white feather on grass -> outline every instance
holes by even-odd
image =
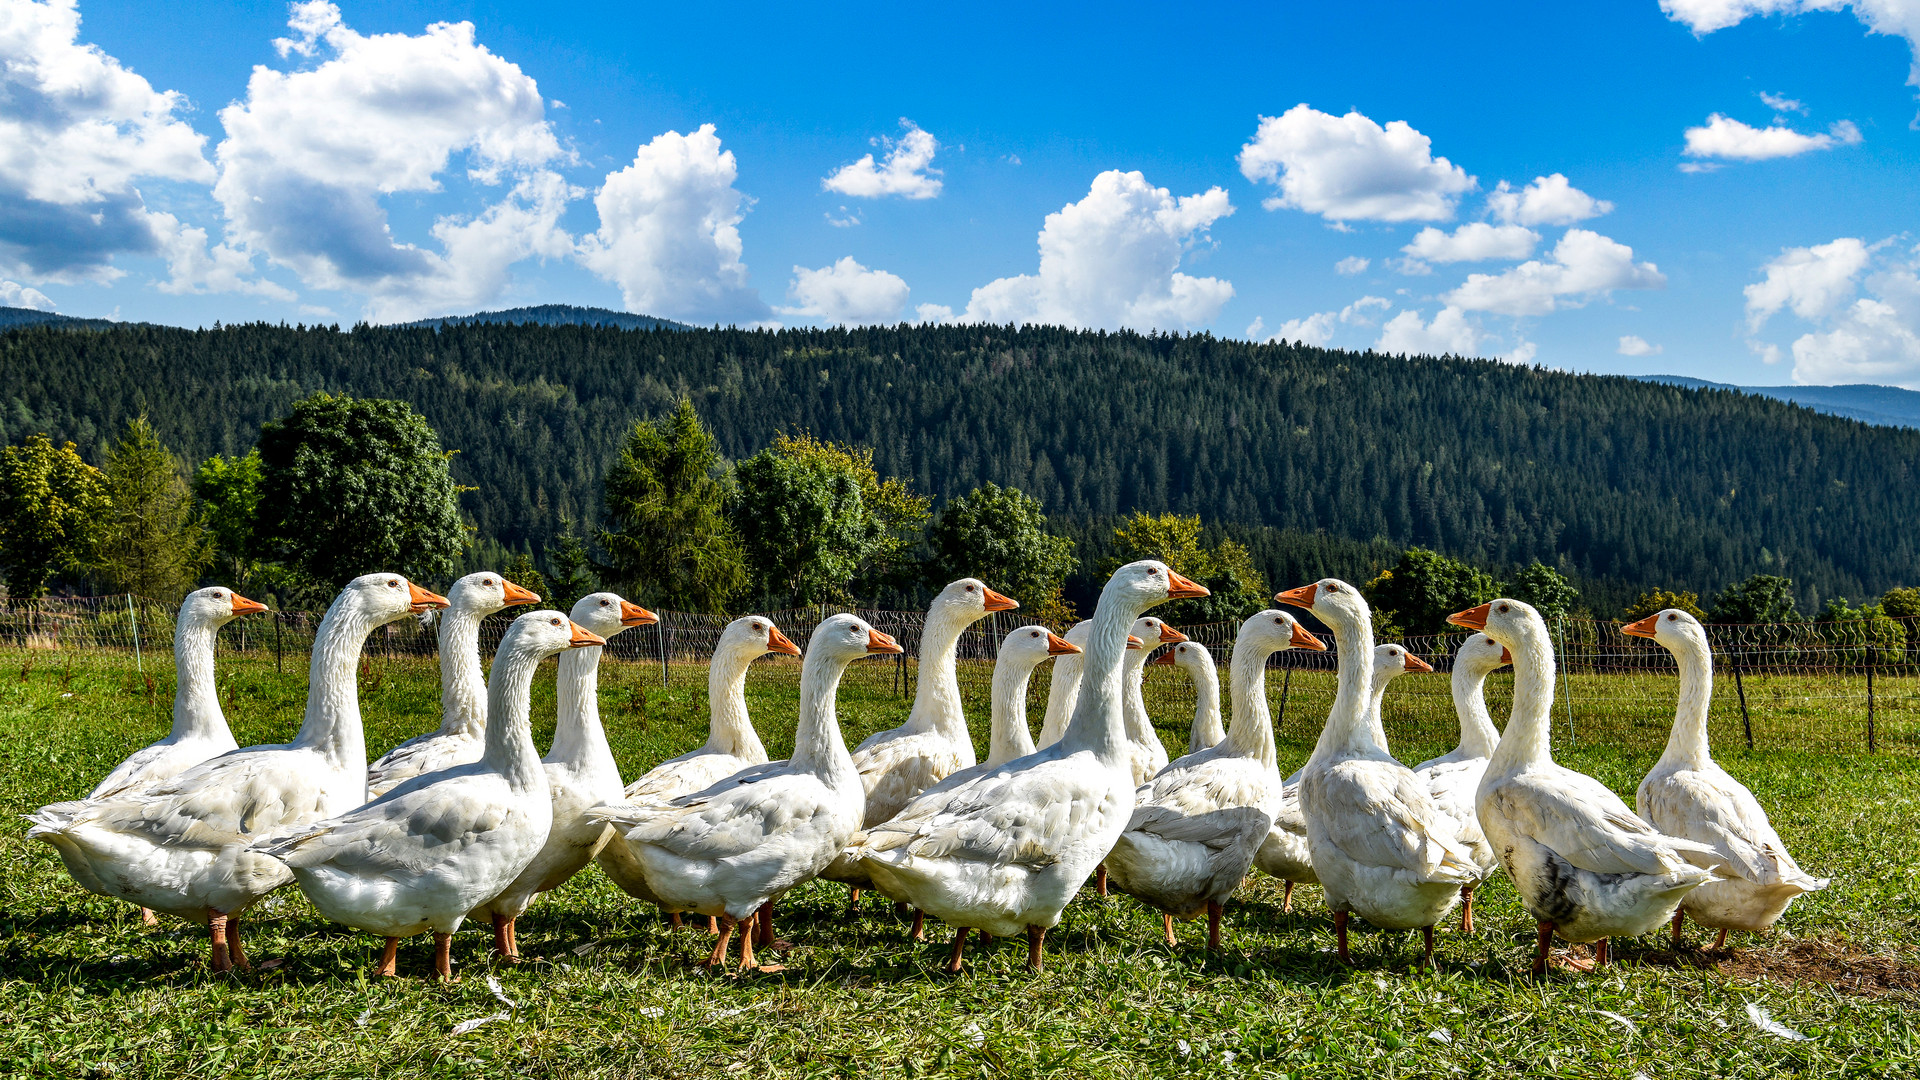
[[[1754,1003],[1748,1002],[1745,1007],[1748,1018],[1761,1031],[1790,1041],[1808,1041],[1809,1037],[1774,1020],[1766,1009]]]

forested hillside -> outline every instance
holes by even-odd
[[[1260,530],[1243,534],[1269,568],[1316,542],[1328,558],[1372,561],[1395,546],[1422,544],[1498,570],[1538,558],[1589,580],[1709,591],[1758,571],[1792,575],[1808,608],[1835,594],[1859,598],[1920,579],[1920,431],[1870,427],[1759,397],[1449,358],[1402,358],[1184,336],[971,326],[768,331],[469,325],[433,329],[236,326],[200,332],[145,325],[96,332],[24,327],[0,334],[5,442],[39,431],[76,442],[90,459],[127,418],[145,412],[165,441],[191,458],[246,452],[263,423],[315,389],[409,400],[458,452],[453,468],[481,537],[540,547],[566,517],[596,519],[601,480],[628,426],[689,394],[729,456],[747,456],[783,430],[874,446],[876,466],[939,498],[991,480],[1033,493],[1059,521],[1084,525],[1135,509],[1197,512],[1210,523],[1327,534],[1322,540]]]

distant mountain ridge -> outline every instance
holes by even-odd
[[[1831,386],[1741,386],[1676,375],[1644,375],[1633,377],[1643,381],[1694,389],[1734,390],[1794,403],[1818,412],[1882,426],[1920,428],[1920,391],[1872,384],[1851,384]]]
[[[0,306],[0,328],[35,325],[56,325],[77,329],[104,329],[120,325],[110,320],[74,317],[41,310],[15,307]]]
[[[606,326],[634,330],[691,330],[693,326],[675,321],[595,307],[584,307],[562,304],[546,304],[504,310],[418,320],[394,325],[409,328],[426,328],[456,325],[493,324],[522,325],[573,325]]]

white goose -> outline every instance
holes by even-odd
[[[1245,620],[1235,640],[1232,664],[1236,701],[1234,723],[1219,743],[1175,760],[1135,793],[1136,805],[1128,825],[1104,861],[1115,887],[1162,910],[1169,947],[1175,944],[1173,920],[1208,916],[1208,950],[1218,950],[1223,904],[1246,875],[1272,827],[1272,812],[1281,791],[1272,724],[1264,709],[1239,706],[1239,689],[1250,688],[1263,699],[1265,661],[1275,652],[1295,647],[1324,650],[1324,646],[1286,613],[1269,610]],[[1202,647],[1188,643],[1175,648],[1204,652]]]
[[[863,656],[901,652],[894,640],[853,615],[841,614],[821,622],[810,637],[801,677],[801,703],[793,756],[784,763],[756,766],[699,792],[663,804],[602,807],[594,811],[620,830],[642,870],[650,890],[668,910],[691,911],[720,918],[721,932],[709,964],[722,965],[734,927],[770,907],[785,892],[812,879],[839,855],[861,824],[865,790],[841,737],[834,702],[846,666]],[[750,925],[742,934],[742,971],[754,968],[754,930]]]
[[[867,830],[853,842],[848,853],[863,862],[878,890],[962,930],[954,942],[956,963],[964,950],[966,931],[978,929],[1000,936],[1027,933],[1030,969],[1042,966],[1044,935],[1124,829],[1133,809],[1131,753],[1123,713],[1122,661],[1130,624],[1148,607],[1174,599],[1207,595],[1207,590],[1152,560],[1120,567],[1105,586],[1088,639],[1085,681],[1065,736],[1055,744],[958,782],[939,784],[914,800],[894,819]]]
[[[376,799],[411,777],[480,759],[485,743],[487,688],[479,651],[481,621],[506,607],[539,602],[540,596],[510,582],[497,573],[483,571],[463,576],[448,589],[448,609],[438,615],[438,649],[442,686],[442,723],[436,731],[407,740],[382,756],[367,769],[366,799]]]
[[[1058,741],[1062,736],[1073,713],[1081,685],[1085,658],[1084,651],[1092,624],[1091,620],[1082,620],[1069,629],[1063,636],[1066,641],[1075,645],[1082,653],[1063,656],[1055,662],[1049,686],[1047,705],[1040,733],[1036,742],[1036,749],[1043,749]]]
[[[1152,665],[1175,666],[1187,674],[1194,684],[1196,699],[1195,712],[1187,753],[1191,754],[1218,744],[1225,736],[1221,713],[1218,674],[1210,649],[1198,643],[1189,641],[1178,644],[1150,661]]]
[[[621,799],[609,801],[614,805],[663,803],[707,788],[750,767],[766,764],[770,759],[749,717],[744,690],[752,662],[770,653],[799,657],[802,651],[767,617],[748,616],[733,620],[724,628],[709,666],[710,735],[702,747],[662,762],[627,786]],[[662,903],[647,884],[643,869],[618,830],[597,855],[600,867],[616,885],[633,898],[658,905]],[[680,925],[680,912],[669,912],[673,925]]]
[[[501,893],[475,907],[466,917],[493,924],[496,952],[510,960],[518,960],[516,920],[542,894],[562,886],[596,857],[613,833],[603,820],[587,820],[587,810],[622,797],[621,777],[601,724],[597,698],[597,677],[603,646],[589,646],[566,651],[558,662],[556,728],[550,753],[542,759],[552,808],[551,828],[543,846],[526,867]],[[628,628],[658,623],[657,615],[610,592],[585,595],[570,612],[572,623],[607,641]]]
[[[1016,609],[1018,604],[971,577],[949,583],[932,601],[923,624],[915,700],[903,725],[871,735],[851,752],[865,789],[865,828],[894,817],[911,798],[955,772],[972,767],[978,761],[966,722],[957,675],[957,646],[963,631],[991,612]],[[866,873],[844,857],[827,867],[819,876],[850,885],[854,889],[853,904],[857,906],[859,891],[870,885]],[[913,932],[916,941],[921,937],[922,919],[916,916]]]
[[[1137,786],[1147,783],[1168,764],[1169,756],[1163,742],[1154,728],[1145,704],[1143,686],[1144,668],[1152,651],[1162,644],[1176,644],[1190,639],[1160,619],[1148,616],[1137,620],[1130,630],[1130,637],[1143,643],[1137,648],[1129,648],[1124,660],[1125,684],[1124,710],[1129,740],[1132,747],[1132,766]]]
[[[1027,691],[1031,676],[1039,664],[1054,658],[1067,659],[1081,655],[1080,647],[1042,626],[1035,625],[1016,629],[1004,638],[997,654],[991,685],[992,715],[988,758],[981,763],[950,775],[944,783],[962,783],[1008,762],[1034,753],[1036,749],[1027,720]]]
[[[480,760],[417,776],[356,810],[257,839],[250,849],[285,863],[307,897],[325,918],[387,939],[375,975],[395,975],[397,940],[430,930],[434,933],[436,978],[451,980],[450,939],[472,909],[513,881],[540,851],[550,832],[552,809],[546,774],[531,736],[529,700],[534,671],[543,660],[567,649],[605,644],[603,640],[555,611],[534,611],[518,617],[501,638],[488,687],[489,722]]]
[[[172,777],[204,761],[238,748],[219,703],[215,675],[215,645],[219,628],[245,614],[267,611],[266,607],[224,587],[214,586],[189,593],[178,612],[174,645],[177,680],[170,735],[130,755],[88,794],[90,800],[130,791]]]
[[[1710,882],[1686,894],[1673,916],[1672,935],[1675,949],[1682,945],[1684,919],[1690,914],[1697,923],[1720,930],[1714,949],[1724,948],[1729,929],[1760,931],[1770,927],[1799,895],[1828,887],[1829,879],[1815,878],[1798,868],[1752,793],[1711,759],[1707,725],[1712,688],[1712,653],[1704,628],[1684,610],[1668,609],[1622,627],[1625,634],[1653,639],[1675,656],[1679,669],[1679,691],[1675,722],[1663,755],[1639,785],[1636,801],[1638,814],[1662,832],[1712,846],[1727,860],[1717,871],[1724,879]]]
[[[1606,963],[1606,939],[1616,935],[1641,935],[1663,924],[1686,894],[1715,878],[1710,867],[1726,862],[1711,846],[1662,834],[1633,813],[1614,792],[1595,779],[1555,764],[1549,743],[1555,660],[1547,626],[1534,609],[1518,600],[1498,599],[1449,617],[1453,624],[1484,632],[1510,650],[1515,674],[1513,710],[1478,789],[1476,804],[1480,825],[1515,885],[1526,908],[1539,922],[1533,972],[1543,976],[1553,935],[1575,943],[1595,942],[1595,963]]]
[[[1417,777],[1380,745],[1368,716],[1373,657],[1370,609],[1357,589],[1342,580],[1330,578],[1279,594],[1277,600],[1308,609],[1334,631],[1339,647],[1338,690],[1330,715],[1300,780],[1299,800],[1306,819],[1309,851],[1334,917],[1340,960],[1350,964],[1346,928],[1352,912],[1386,929],[1422,929],[1427,963],[1433,962],[1433,928],[1458,900],[1460,888],[1476,875],[1470,852],[1458,840],[1458,824],[1440,810]]]
[[[1469,636],[1456,650],[1451,678],[1452,699],[1460,725],[1460,742],[1453,751],[1415,766],[1415,774],[1422,778],[1438,805],[1462,824],[1462,840],[1467,842],[1483,872],[1482,881],[1498,867],[1498,860],[1479,825],[1476,803],[1477,790],[1500,735],[1489,714],[1484,695],[1484,681],[1493,670],[1512,662],[1509,650],[1483,633]],[[1474,891],[1477,883],[1468,883],[1462,890],[1462,931],[1473,933]]]
[[[217,972],[248,965],[232,919],[293,878],[281,864],[246,847],[254,835],[325,818],[362,802],[367,758],[354,678],[365,638],[378,626],[446,604],[446,600],[393,574],[371,574],[355,579],[334,600],[316,633],[310,667],[310,685],[304,724],[292,743],[244,748],[210,760],[145,789],[103,799],[43,807],[27,836],[53,843],[76,880],[89,890],[210,926],[210,967]]]

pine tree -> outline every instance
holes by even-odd
[[[596,538],[609,556],[606,575],[631,598],[658,608],[718,613],[748,585],[741,544],[725,512],[727,489],[718,448],[688,398],[681,398],[669,417],[634,423],[604,486],[605,525]]]
[[[104,471],[112,510],[98,548],[96,571],[108,587],[175,603],[196,585],[199,574],[212,559],[212,549],[180,460],[160,440],[145,416],[130,421],[122,437],[108,449]]]

